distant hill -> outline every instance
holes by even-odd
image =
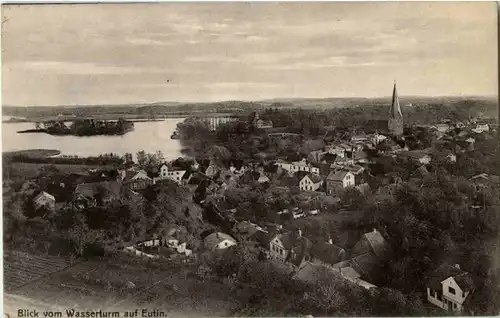
[[[3,116],[27,117],[27,118],[55,116],[59,115],[94,116],[104,116],[145,117],[174,114],[187,115],[198,112],[209,113],[215,112],[222,113],[228,112],[235,113],[268,108],[303,108],[316,109],[348,107],[386,105],[391,103],[391,96],[386,97],[370,98],[280,98],[257,101],[229,101],[197,103],[189,103],[162,101],[146,104],[92,105],[48,106],[2,106]],[[404,108],[410,104],[414,106],[418,105],[437,104],[447,105],[465,103],[471,103],[480,104],[486,107],[488,112],[496,111],[498,102],[496,97],[470,96],[444,96],[434,97],[412,96],[400,96],[400,102]]]

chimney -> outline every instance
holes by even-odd
[[[377,231],[374,227],[373,232],[373,233],[377,233]]]
[[[460,265],[459,264],[455,264],[455,268],[460,269]]]
[[[299,228],[298,233],[299,237],[302,237],[302,230],[300,229]]]
[[[332,244],[331,245],[333,244],[333,240],[331,238],[328,240],[328,244]]]

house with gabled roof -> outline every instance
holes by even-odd
[[[235,239],[229,235],[221,232],[216,232],[207,236],[204,240],[204,245],[207,250],[212,251],[225,249],[235,245],[237,245],[237,243]]]
[[[365,278],[371,280],[390,255],[391,250],[385,239],[380,232],[375,229],[371,232],[365,233],[352,249],[351,256],[351,266]]]
[[[307,173],[299,182],[299,187],[301,191],[317,191],[323,184],[323,178],[322,178],[318,175]]]
[[[349,187],[353,187],[355,184],[355,177],[353,173],[349,171],[343,170],[338,170],[330,172],[326,179],[326,190],[328,194],[334,194],[338,192],[342,189]]]
[[[462,312],[464,308],[464,304],[474,291],[475,289],[475,285],[471,276],[468,272],[461,270],[459,265],[451,266],[447,264],[443,264],[432,273],[427,283],[427,300],[431,303],[438,307],[451,312]]]
[[[131,191],[143,190],[154,183],[153,179],[147,175],[149,174],[142,170],[126,170],[121,176],[123,185],[127,186]]]
[[[345,165],[347,166],[343,167],[343,170],[350,171],[352,174],[357,175],[363,172],[365,169],[364,167],[356,164],[354,165]]]
[[[270,242],[269,248],[270,252],[269,254],[271,259],[288,264],[292,269],[299,269],[304,262],[310,260],[310,252],[312,244],[310,240],[303,236],[301,230],[297,232],[277,233]]]
[[[159,171],[160,171],[158,179],[161,180],[167,179],[171,180],[180,184],[184,175],[187,171],[180,168],[174,167],[166,163],[165,163],[160,166]]]
[[[69,203],[72,208],[79,210],[92,207],[103,205],[120,198],[122,193],[122,187],[120,183],[116,181],[105,181],[101,182],[87,183],[80,184],[77,186],[73,194],[73,198]]]
[[[329,154],[337,156],[342,157],[342,158],[346,156],[346,150],[351,150],[351,148],[347,146],[337,145],[339,144],[332,144],[334,145],[329,145],[325,146],[325,149]]]
[[[347,254],[345,250],[337,245],[333,244],[331,239],[327,242],[322,242],[315,244],[311,247],[311,251],[310,254],[312,263],[322,264],[332,266],[338,263],[343,261],[347,258]]]
[[[41,191],[40,193],[33,198],[33,206],[35,210],[37,210],[43,208],[47,209],[49,211],[54,211],[55,207],[56,201],[54,196],[44,191]]]

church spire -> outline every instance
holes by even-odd
[[[389,131],[392,135],[399,136],[403,135],[403,117],[401,109],[399,102],[399,99],[397,94],[396,83],[394,82],[393,94],[392,98],[392,102],[390,110],[388,125],[389,125]]]
[[[394,81],[394,86],[393,91],[392,102],[390,112],[390,116],[395,119],[398,118],[402,119],[402,114],[397,93],[396,85],[396,81]]]

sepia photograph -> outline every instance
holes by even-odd
[[[15,318],[307,317],[500,316],[500,148],[498,126],[498,7],[496,2],[357,2],[303,2],[199,2],[3,4],[1,8],[1,97],[3,280],[3,317]]]

